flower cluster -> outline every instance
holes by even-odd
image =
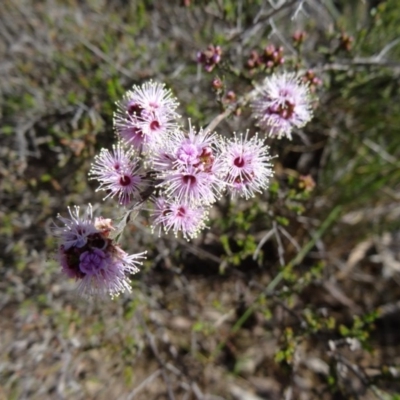
[[[197,61],[198,63],[203,65],[205,70],[208,72],[211,72],[217,64],[221,61],[221,57],[222,51],[220,46],[209,45],[206,50],[197,53]]]
[[[271,44],[266,46],[260,55],[256,50],[252,51],[249,58],[246,63],[246,67],[250,70],[257,68],[262,66],[267,69],[273,69],[283,64],[285,60],[283,54],[283,47],[276,47]]]
[[[273,173],[269,148],[265,143],[265,137],[247,132],[224,137],[207,129],[194,129],[189,120],[189,129],[179,125],[178,102],[169,89],[162,84],[151,81],[132,88],[116,103],[117,109],[114,115],[114,127],[119,141],[109,150],[104,148],[95,158],[88,176],[99,182],[98,190],[106,191],[106,198],[115,198],[121,206],[130,210],[142,208],[150,211],[152,231],[180,234],[186,239],[195,238],[206,226],[210,208],[225,194],[248,199],[268,188],[269,182]],[[136,273],[144,254],[127,255],[111,237],[113,228],[111,220],[93,217],[90,205],[82,218],[77,207],[70,213],[70,218],[59,217],[64,226],[55,228],[55,234],[60,240],[58,256],[63,270],[68,276],[80,281],[79,290],[86,294],[99,294],[107,292],[113,296],[130,289],[128,274]],[[304,126],[312,117],[309,93],[309,84],[294,74],[284,73],[266,78],[262,85],[254,91],[251,104],[253,115],[258,121],[258,125],[267,132],[267,136],[280,138],[284,136],[291,138],[292,129]],[[211,67],[219,62],[220,48],[208,48],[209,53],[201,53],[202,62]],[[237,100],[233,91],[230,97],[231,103]]]
[[[218,140],[217,136],[201,130],[197,133],[190,127],[188,134],[180,129],[172,131],[163,148],[156,152],[150,160],[150,164],[156,175],[161,200],[157,201],[154,216],[154,226],[160,225],[168,232],[170,228],[176,233],[180,230],[186,238],[195,237],[204,226],[207,218],[207,207],[216,201],[224,185],[220,178],[221,172],[221,165],[215,158],[217,144]]]
[[[216,133],[201,129],[197,130],[190,125],[187,130],[175,123],[179,115],[175,112],[178,102],[163,85],[153,82],[148,82],[127,92],[117,104],[118,110],[115,115],[115,128],[120,140],[111,151],[104,149],[96,157],[89,174],[91,179],[99,180],[99,190],[106,190],[106,197],[116,197],[120,205],[130,208],[149,203],[153,230],[168,232],[179,233],[186,239],[195,238],[201,230],[205,228],[210,208],[224,193],[229,193],[234,197],[241,196],[247,199],[267,187],[272,171],[268,149],[263,140],[256,135],[249,139],[247,135],[233,135],[232,139],[222,138]],[[144,122],[149,115],[155,119],[167,121],[162,129],[144,129]]]
[[[310,69],[306,71],[302,78],[303,82],[307,85],[308,85],[310,92],[314,93],[318,87],[322,85],[322,80],[316,75],[314,71]]]
[[[113,228],[111,220],[101,218],[93,218],[91,205],[89,205],[84,216],[80,216],[80,209],[76,205],[73,210],[69,209],[70,218],[58,217],[63,224],[60,228],[57,224],[54,229],[55,236],[59,239],[58,258],[64,273],[69,277],[79,281],[78,291],[82,294],[89,295],[102,295],[108,293],[113,297],[131,289],[128,275],[137,273],[141,264],[140,259],[144,258],[145,252],[132,255],[127,254],[109,237]]]

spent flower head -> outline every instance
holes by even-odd
[[[302,80],[296,73],[285,73],[275,74],[266,78],[261,86],[256,89],[256,94],[251,105],[253,112],[253,117],[258,120],[258,124],[262,129],[266,130],[269,136],[280,138],[285,136],[291,139],[291,133],[294,127],[301,128],[312,119],[312,114],[311,99],[309,85]]]
[[[63,272],[69,277],[79,281],[78,292],[83,295],[98,295],[109,294],[113,297],[123,292],[131,290],[128,274],[133,274],[139,271],[138,265],[142,264],[140,260],[144,258],[145,252],[130,255],[121,249],[110,236],[110,232],[114,229],[111,220],[100,218],[93,218],[92,208],[90,204],[82,217],[79,207],[75,206],[72,211],[69,207],[70,218],[57,216],[64,226],[54,225],[54,235],[59,239],[58,258]]]

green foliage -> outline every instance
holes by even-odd
[[[280,349],[276,352],[275,357],[275,361],[279,363],[284,362],[290,365],[293,363],[293,359],[295,352],[297,344],[296,338],[294,334],[292,329],[289,327],[284,329],[282,343],[280,346]]]
[[[339,331],[342,336],[356,339],[362,344],[365,349],[372,351],[372,349],[368,342],[369,336],[369,332],[374,328],[373,324],[380,314],[376,311],[371,312],[362,316],[354,316],[353,323],[351,327],[347,327],[342,324],[339,327]]]

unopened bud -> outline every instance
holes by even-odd
[[[204,67],[207,72],[211,72],[215,66],[215,65],[219,63],[221,59],[222,50],[220,46],[209,45],[206,50],[197,53],[197,57],[196,58],[198,63],[203,64]]]
[[[306,36],[306,32],[302,31],[296,31],[292,36],[293,41],[295,46],[297,47],[301,45],[304,41],[307,35]]]
[[[354,42],[354,38],[351,36],[345,33],[342,33],[339,39],[339,47],[343,50],[348,52],[351,51],[353,42]]]
[[[228,101],[232,101],[236,100],[236,95],[234,91],[230,90],[226,93],[226,98]]]
[[[219,78],[217,78],[217,77],[213,79],[212,83],[212,87],[216,90],[218,90],[222,88],[223,87],[223,83],[220,78],[219,80]]]

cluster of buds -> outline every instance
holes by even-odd
[[[283,51],[283,47],[275,47],[273,44],[266,46],[261,55],[255,50],[251,51],[249,59],[246,62],[246,67],[251,70],[262,66],[268,69],[273,69],[283,64],[284,62]]]
[[[316,184],[316,182],[315,181],[311,175],[301,175],[299,178],[298,187],[306,192],[310,192],[315,188]]]
[[[307,70],[302,79],[304,80],[302,81],[308,85],[311,92],[316,92],[314,91],[318,88],[317,87],[322,85],[322,80],[317,76],[313,70]]]
[[[261,61],[263,65],[267,68],[272,69],[281,65],[284,63],[283,51],[283,47],[275,47],[273,44],[266,46],[261,56]]]
[[[252,50],[250,54],[250,56],[246,62],[246,67],[251,70],[252,70],[261,66],[262,63],[261,62],[260,56],[256,50]]]
[[[203,65],[205,70],[210,73],[219,62],[220,62],[221,58],[222,51],[220,46],[209,45],[205,51],[198,52],[197,55],[197,62]]]
[[[306,36],[306,32],[302,31],[296,31],[292,36],[293,43],[295,47],[296,48],[300,48],[304,41],[307,35]]]
[[[354,40],[354,38],[346,33],[342,33],[339,38],[339,49],[348,52],[350,52],[352,48]]]

